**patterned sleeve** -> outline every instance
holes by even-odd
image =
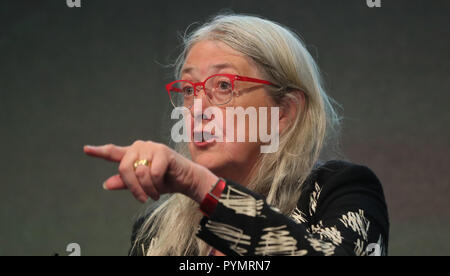
[[[276,209],[267,204],[262,196],[258,195],[238,184],[227,180],[227,185],[213,214],[209,217],[204,217],[201,221],[196,235],[216,249],[227,255],[289,255],[293,256],[314,255],[386,255],[389,225],[386,205],[380,182],[369,168],[341,161],[335,164],[331,163],[311,179],[311,183],[305,187],[300,198],[297,208],[288,216],[282,214]]]

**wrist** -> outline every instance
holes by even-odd
[[[201,168],[203,171],[198,179],[195,191],[193,197],[192,197],[197,203],[201,204],[203,201],[205,197],[211,190],[214,185],[218,182],[219,178],[209,170],[201,165]]]

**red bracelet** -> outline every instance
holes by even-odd
[[[205,216],[209,217],[214,211],[217,205],[221,195],[226,186],[226,182],[223,178],[219,178],[219,179],[216,183],[212,188],[210,192],[207,193],[200,206],[200,209]]]

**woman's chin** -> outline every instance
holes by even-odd
[[[207,168],[212,171],[213,171],[219,167],[220,167],[221,163],[223,163],[218,157],[217,155],[207,154],[208,153],[204,153],[196,156],[192,159],[195,163],[199,164]]]
[[[209,170],[213,170],[216,167],[215,162],[216,161],[209,159],[211,158],[204,158],[200,157],[193,160],[195,162],[209,169]]]

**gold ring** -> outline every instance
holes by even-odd
[[[141,165],[145,166],[149,166],[151,163],[151,162],[145,159],[143,160],[139,160],[134,163],[134,170],[136,170],[138,166],[142,166]]]

